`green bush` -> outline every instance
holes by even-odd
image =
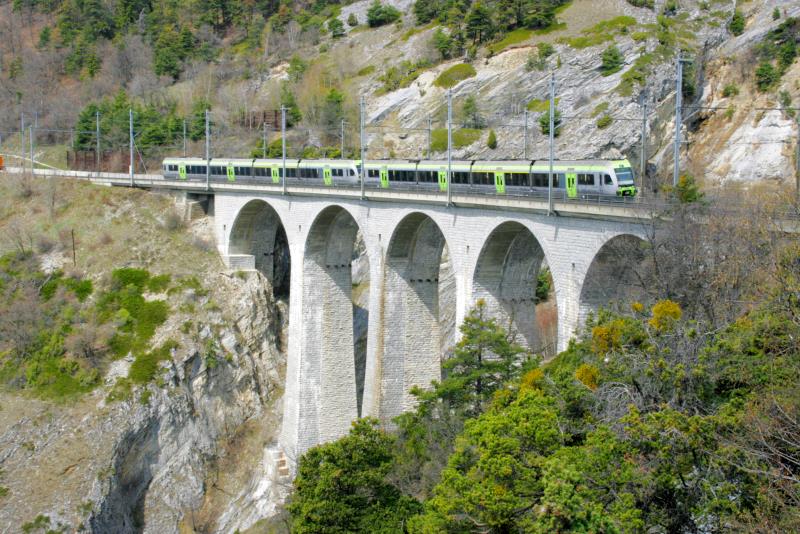
[[[172,350],[177,349],[179,345],[174,340],[168,340],[161,346],[149,352],[139,354],[131,365],[128,375],[129,380],[136,384],[147,384],[155,378],[159,367],[160,362],[165,361],[170,359]]]
[[[460,82],[476,75],[477,73],[474,67],[469,64],[462,63],[452,66],[441,73],[434,82],[434,85],[444,88],[450,88],[456,85]]]
[[[541,131],[543,135],[550,135],[550,127],[549,123],[550,119],[550,114],[549,110],[539,118],[539,124]],[[560,135],[561,127],[561,115],[560,111],[556,107],[554,115],[554,127],[555,125],[554,137],[558,137]]]
[[[358,25],[358,19],[355,13],[351,13],[348,17],[347,22],[349,26],[354,27]]]
[[[487,141],[487,146],[488,148],[493,150],[497,148],[498,144],[496,134],[494,130],[492,130],[494,129],[490,130],[489,135]]]
[[[731,83],[725,85],[722,92],[722,96],[727,98],[739,95],[739,90],[738,85]]]
[[[601,67],[601,71],[604,76],[608,76],[617,72],[621,69],[624,61],[624,57],[620,51],[615,45],[611,45],[603,51],[601,56],[602,62]]]
[[[613,119],[609,114],[605,114],[599,118],[596,123],[597,128],[600,129],[604,129],[611,125],[613,123]]]
[[[769,90],[777,84],[780,79],[780,74],[776,68],[769,62],[762,62],[756,70],[756,85],[760,91],[765,92]]]
[[[397,20],[401,17],[401,13],[395,8],[393,6],[381,4],[379,0],[375,0],[370,6],[367,12],[367,19],[369,27],[377,27],[395,22]]]
[[[733,35],[737,36],[741,35],[744,31],[745,25],[745,19],[743,14],[740,10],[736,9],[733,15],[729,24],[729,29]]]

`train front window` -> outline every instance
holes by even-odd
[[[615,171],[619,185],[624,186],[630,185],[634,185],[633,173],[631,168],[616,168]]]

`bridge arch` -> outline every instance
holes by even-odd
[[[326,442],[341,437],[349,431],[351,421],[358,417],[360,398],[357,382],[364,383],[363,363],[360,367],[360,378],[356,372],[356,366],[352,265],[356,257],[360,231],[355,218],[343,206],[331,205],[319,212],[310,227],[306,239],[302,266],[303,292],[301,316],[302,320],[302,351],[304,363],[311,372],[306,375],[311,382],[302,386],[317,397],[313,403],[316,421],[305,420],[309,423],[315,423],[319,435],[312,437],[312,443]]]
[[[441,363],[444,353],[454,342],[450,323],[455,323],[455,283],[444,233],[432,217],[420,212],[414,212],[405,216],[395,227],[388,245],[385,259],[382,302],[381,385],[380,415],[385,421],[415,407],[415,398],[409,393],[413,386],[428,387],[432,380],[441,380]]]
[[[546,263],[544,250],[539,241],[527,227],[516,221],[506,221],[497,226],[487,237],[479,254],[472,282],[473,303],[482,298],[486,302],[489,313],[505,328],[513,334],[516,342],[535,351],[553,354],[556,348],[557,336],[557,309],[554,301],[543,305],[542,316],[537,318],[537,306],[540,300],[537,296],[537,284],[542,265]]]
[[[287,236],[280,217],[275,209],[264,200],[256,199],[245,204],[238,213],[230,229],[227,254],[232,267],[252,268],[262,273],[273,287],[273,291],[276,296],[287,296],[290,283],[290,256]]]
[[[642,297],[647,282],[641,278],[641,272],[635,268],[640,266],[646,258],[645,249],[647,242],[638,235],[624,233],[615,236],[605,242],[594,256],[586,272],[581,288],[579,300],[578,323],[579,328],[583,326],[589,314],[599,309],[617,305],[626,307],[634,300]]]

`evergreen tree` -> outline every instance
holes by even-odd
[[[474,95],[469,95],[465,100],[462,108],[462,112],[465,128],[481,129],[485,127],[485,122],[478,105],[477,100]]]
[[[329,20],[328,24],[328,28],[333,38],[338,38],[344,36],[345,34],[344,24],[342,22],[339,18],[334,18]]]
[[[607,76],[619,71],[622,67],[624,57],[620,51],[615,45],[611,45],[603,51],[601,57],[602,61],[601,70],[603,75]]]
[[[288,128],[301,122],[303,117],[295,98],[288,84],[284,83],[281,87],[281,91],[280,100],[281,106],[287,108],[286,117],[286,124]]]
[[[493,30],[491,13],[488,8],[478,1],[467,14],[465,32],[467,37],[472,39],[473,43],[480,43],[490,38]]]
[[[496,134],[494,130],[492,130],[494,129],[490,130],[489,135],[487,141],[487,146],[488,148],[493,150],[497,148],[498,144]]]

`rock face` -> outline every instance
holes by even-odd
[[[195,523],[194,518],[202,514],[204,532],[225,532],[247,528],[280,501],[276,455],[271,455],[247,473],[258,482],[243,480],[240,487],[259,495],[240,495],[238,508],[242,513],[235,518],[225,517],[225,501],[213,509],[203,505],[213,485],[213,469],[222,461],[246,462],[251,459],[234,457],[243,448],[229,445],[244,425],[258,425],[258,448],[265,449],[280,425],[279,403],[286,358],[275,348],[282,326],[274,318],[289,315],[274,312],[284,304],[272,302],[271,289],[259,274],[253,273],[243,278],[214,273],[204,282],[215,289],[203,307],[211,310],[193,340],[175,331],[181,327],[171,319],[157,333],[155,343],[178,336],[181,346],[163,366],[159,382],[134,391],[129,400],[107,403],[103,387],[75,405],[60,407],[34,401],[19,409],[25,416],[16,424],[4,424],[0,440],[4,470],[3,483],[10,491],[0,506],[0,524],[19,527],[40,514],[49,518],[51,527],[64,526],[69,532],[81,526],[97,533],[178,533],[180,522]],[[122,359],[108,373],[124,377],[126,364]],[[3,398],[3,404],[21,401]],[[221,308],[210,305],[214,298]]]

